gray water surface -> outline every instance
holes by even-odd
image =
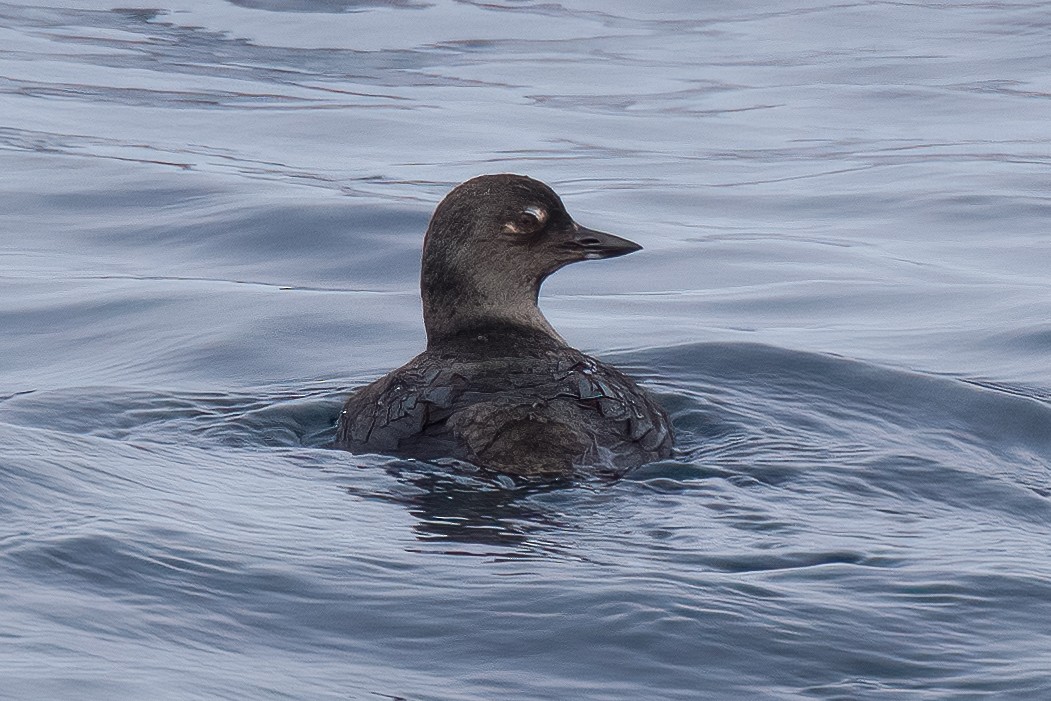
[[[29,0],[0,9],[0,698],[21,699],[885,699],[1051,699],[1051,10],[1044,2],[842,3],[376,0],[172,0],[159,4]],[[456,183],[483,172],[521,172],[553,184],[580,223],[627,236],[646,248],[626,258],[571,266],[547,282],[540,305],[568,341],[635,374],[674,414],[679,454],[617,480],[532,485],[467,469],[328,450],[341,400],[355,387],[410,359],[424,344],[416,284],[421,236],[434,205]]]

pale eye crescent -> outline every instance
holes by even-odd
[[[507,223],[504,227],[505,232],[519,234],[533,233],[538,231],[543,228],[547,221],[548,217],[548,213],[544,208],[537,206],[528,206],[521,211],[516,217]]]
[[[519,229],[525,231],[534,231],[543,227],[547,219],[547,212],[543,209],[537,206],[531,206],[524,209],[519,216],[517,224]]]

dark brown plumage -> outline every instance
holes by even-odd
[[[572,262],[625,255],[641,247],[622,238],[580,227],[569,216],[559,198],[547,185],[523,176],[503,174],[477,177],[455,188],[437,207],[424,239],[421,285],[428,349],[405,365],[356,392],[345,403],[337,429],[336,446],[357,452],[374,452],[425,459],[452,457],[508,474],[569,475],[588,468],[618,472],[671,455],[672,434],[666,413],[626,375],[568,346],[544,318],[536,303],[542,281],[551,273]]]

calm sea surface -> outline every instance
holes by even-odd
[[[1051,699],[1051,7],[1045,2],[722,2],[595,0],[25,0],[0,4],[0,699],[344,699],[424,701],[710,699]],[[537,486],[457,468],[328,450],[342,397],[423,348],[417,281],[421,236],[433,206],[455,184],[479,173],[522,172],[553,184],[580,223],[636,239],[646,250],[622,259],[576,265],[548,281],[540,303],[570,342],[636,374],[674,414],[680,453],[620,480]]]

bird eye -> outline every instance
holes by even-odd
[[[516,235],[531,234],[535,234],[541,231],[546,224],[549,216],[547,211],[539,206],[534,205],[525,208],[517,214],[512,214],[509,220],[504,224],[503,231],[508,234]]]
[[[534,205],[523,210],[519,215],[516,224],[519,229],[523,231],[535,231],[542,227],[546,221],[547,217],[547,213],[542,209]]]
[[[517,223],[521,228],[528,230],[532,230],[538,227],[540,223],[539,218],[531,212],[526,211],[520,214]]]

